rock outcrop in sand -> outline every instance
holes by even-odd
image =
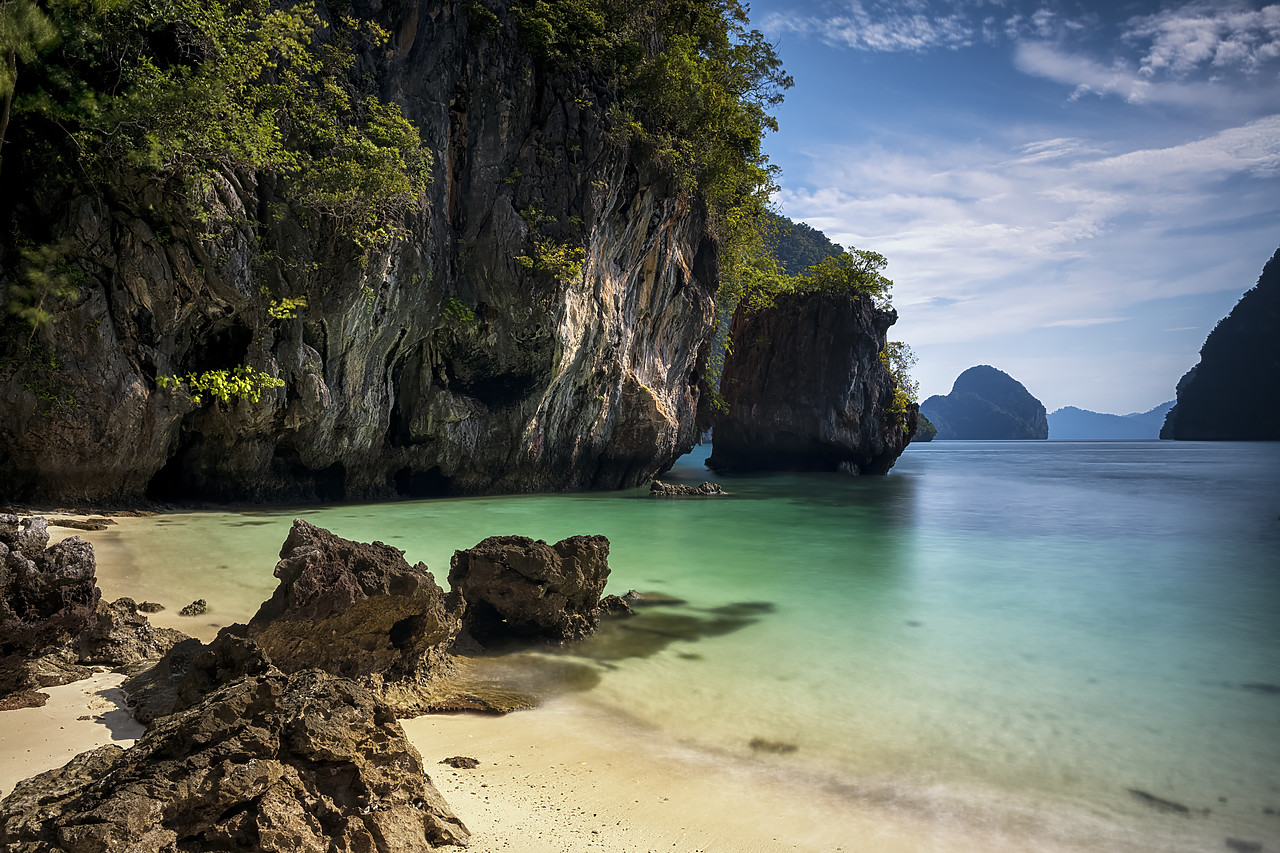
[[[96,562],[91,544],[73,536],[48,547],[47,519],[36,517],[21,519],[8,513],[0,516],[0,710],[44,704],[38,688],[70,683],[89,676],[89,665],[121,666],[158,658],[186,636],[175,630],[153,628],[129,598],[104,603],[96,583]]]
[[[0,848],[16,851],[59,850],[75,853],[142,851],[153,853],[238,849],[292,853],[363,851],[382,853],[422,853],[465,843],[470,835],[428,779],[420,755],[406,739],[391,709],[358,684],[314,671],[288,676],[277,673],[243,679],[210,694],[197,705],[156,722],[142,739],[126,751],[112,744],[78,756],[65,766],[19,783],[0,805]]]
[[[604,536],[573,536],[552,545],[522,536],[499,536],[487,538],[473,548],[454,553],[448,581],[467,603],[462,622],[469,635],[481,644],[511,638],[564,640],[580,638],[592,632],[598,623],[601,597],[608,577],[609,541]]]

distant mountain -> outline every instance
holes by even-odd
[[[1049,430],[1045,408],[1022,384],[1005,373],[987,364],[968,368],[956,379],[951,392],[947,396],[934,395],[921,404],[920,409],[937,429],[937,440],[960,439],[1047,439]]]
[[[1123,415],[1100,413],[1073,407],[1061,408],[1047,415],[1050,440],[1156,439],[1168,411],[1175,403],[1171,400],[1157,406],[1146,412]]]
[[[1186,440],[1280,440],[1280,352],[1280,252],[1279,248],[1264,268],[1255,286],[1245,293],[1227,317],[1220,321],[1209,335],[1200,351],[1200,362],[1183,376],[1177,386],[1177,402],[1166,418],[1159,437]]]
[[[845,251],[843,247],[829,240],[824,233],[802,222],[797,222],[779,214],[770,214],[770,224],[773,228],[770,247],[773,255],[789,274],[796,275],[804,272],[827,257],[839,255]]]

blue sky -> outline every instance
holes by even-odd
[[[900,320],[889,334],[916,349],[922,396],[947,392],[961,370],[979,363],[993,364],[1023,382],[1050,410],[1066,405],[1118,413],[1144,410],[1173,397],[1177,379],[1196,362],[1205,336],[1253,283],[1280,242],[1280,2],[1039,2],[1035,0],[773,0],[751,4],[752,24],[768,34],[796,82],[777,114],[781,128],[765,142],[772,161],[782,167],[780,208],[845,244],[886,254]]]

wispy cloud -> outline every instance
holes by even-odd
[[[1168,236],[1179,223],[1236,218],[1242,233],[1255,230],[1262,246],[1275,237],[1267,199],[1251,202],[1237,198],[1231,182],[1280,174],[1280,118],[1279,114],[1175,146],[1118,151],[1077,138],[1032,139],[1001,146],[908,140],[893,148],[871,145],[822,153],[824,168],[822,189],[784,191],[780,200],[789,215],[804,219],[845,245],[873,248],[891,259],[890,271],[914,341],[938,344],[1039,328],[1081,328],[1123,322],[1132,306],[1152,299],[1217,291],[1245,284],[1256,259],[1245,259],[1238,280],[1218,277],[1188,258],[1215,256],[1213,234]],[[1259,207],[1256,220],[1245,216],[1251,203]]]
[[[787,32],[817,38],[830,45],[875,52],[917,52],[939,48],[958,48],[972,45],[981,35],[981,18],[975,20],[963,4],[917,0],[910,2],[886,2],[882,0],[846,0],[833,15],[822,16],[773,13],[761,21],[762,30],[775,37]]]

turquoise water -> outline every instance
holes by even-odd
[[[518,533],[552,541],[576,533],[603,533],[612,540],[610,592],[660,591],[688,602],[609,625],[598,638],[564,652],[599,672],[599,682],[580,699],[711,754],[745,758],[792,784],[818,786],[941,826],[954,821],[980,825],[1037,846],[1087,850],[1221,850],[1227,838],[1279,845],[1280,809],[1280,688],[1280,633],[1280,445],[1137,442],[936,442],[912,446],[887,478],[779,474],[720,480],[733,496],[714,500],[651,500],[643,492],[492,498],[165,516],[105,544],[133,570],[119,594],[163,599],[199,588],[221,623],[247,618],[275,586],[269,570],[295,513],[351,539],[381,539],[426,562],[443,583],[452,551],[494,534]],[[684,459],[666,479],[695,483],[707,478],[700,452]],[[1130,789],[1184,805],[1190,813],[1158,810]]]

